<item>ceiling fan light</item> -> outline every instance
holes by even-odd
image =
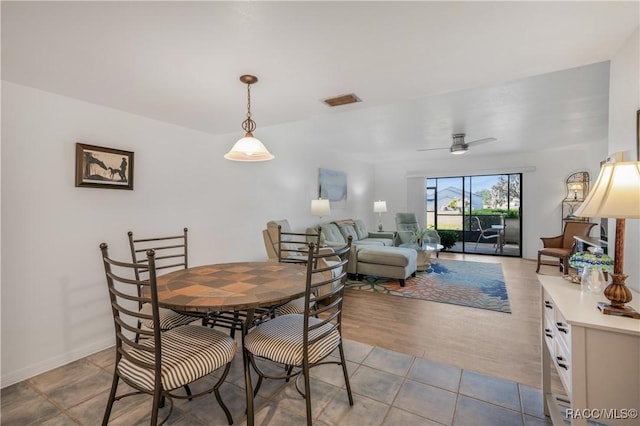
[[[236,142],[228,153],[224,155],[224,158],[233,161],[245,161],[249,162],[266,161],[273,159],[274,157],[262,143],[262,142],[248,133],[247,135]]]
[[[465,154],[468,150],[469,149],[465,146],[459,145],[454,145],[450,147],[450,152],[455,155],[460,155]]]

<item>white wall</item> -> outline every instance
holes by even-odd
[[[372,184],[373,174],[369,166],[314,149],[314,145],[301,142],[296,124],[259,129],[256,133],[277,157],[271,162],[250,164],[230,162],[221,157],[242,133],[218,137],[3,81],[2,86],[2,306],[2,383],[3,387],[110,346],[113,341],[113,329],[98,246],[103,241],[109,243],[113,257],[129,258],[126,234],[129,229],[142,236],[178,233],[185,226],[189,228],[190,265],[227,261],[266,259],[261,232],[269,219],[288,218],[293,228],[298,230],[317,223],[317,218],[310,215],[310,199],[317,197],[318,167],[347,171],[349,188],[347,209],[332,212],[332,218],[361,217],[374,227]],[[75,142],[135,151],[134,191],[74,187]]]
[[[610,76],[610,105],[609,114],[610,118],[609,135],[609,153],[623,152],[623,161],[640,161],[640,155],[637,151],[636,126],[636,112],[640,107],[640,29],[638,29],[621,47],[611,61]],[[627,219],[626,223],[625,242],[625,255],[624,272],[629,275],[626,282],[630,287],[640,292],[640,228],[640,219]],[[609,235],[613,237],[615,233],[615,220],[610,220]],[[614,246],[612,241],[609,246]]]

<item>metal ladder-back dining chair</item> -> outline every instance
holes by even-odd
[[[305,398],[307,425],[312,425],[311,397],[309,369],[319,365],[336,364],[342,367],[349,404],[354,405],[344,354],[341,331],[343,298],[351,241],[350,237],[346,246],[339,248],[333,248],[332,252],[317,252],[314,243],[309,243],[307,250],[305,300],[305,309],[303,314],[290,314],[279,316],[257,326],[243,334],[243,357],[245,364],[245,376],[248,405],[247,410],[248,421],[254,417],[253,399],[258,393],[264,378],[288,380],[296,377],[295,386],[299,393]],[[270,374],[260,366],[265,360],[281,364],[286,368],[283,372]],[[249,365],[258,373],[258,380],[253,390]],[[339,360],[327,359],[337,347],[339,354]],[[304,383],[304,388],[299,387],[301,379]],[[338,257],[338,261],[325,262]],[[311,298],[316,294],[314,304]]]
[[[298,233],[283,229],[282,225],[278,225],[278,237],[277,250],[279,263],[297,263],[306,264],[308,258],[309,242],[313,242],[317,254],[320,247],[320,230],[316,233]],[[304,314],[305,304],[304,296],[274,308],[274,312],[275,316],[289,314]]]
[[[219,390],[227,375],[236,350],[236,342],[226,334],[200,325],[185,325],[166,330],[161,330],[157,291],[155,253],[152,249],[147,251],[145,266],[149,278],[141,279],[135,274],[141,263],[120,262],[109,258],[107,243],[100,244],[114,322],[116,342],[116,357],[112,385],[102,424],[107,425],[115,402],[125,397],[144,393],[152,396],[150,425],[158,425],[158,410],[168,399],[170,407],[161,425],[170,417],[173,407],[173,398],[188,399],[213,393],[225,414],[229,424],[233,423],[230,412],[222,400]],[[219,369],[223,369],[214,385],[194,395],[177,395],[174,391],[210,374]],[[118,385],[121,380],[134,389],[117,396]],[[142,302],[149,305],[149,312],[131,309],[131,305]],[[140,325],[148,322],[153,323],[151,328]]]
[[[169,272],[180,269],[186,269],[188,266],[188,241],[187,237],[188,229],[184,227],[182,235],[135,239],[131,230],[128,233],[129,244],[133,263],[143,265],[135,270],[135,275],[138,280],[148,277],[149,269],[146,265],[147,261],[146,253],[148,249],[153,249],[156,254],[155,258],[157,271]],[[160,320],[159,324],[162,330],[165,330],[188,324],[201,319],[201,317],[197,317],[173,311],[169,309],[159,308]],[[150,313],[150,306],[140,303],[139,309],[148,314]],[[151,322],[147,321],[144,325],[148,327],[152,326]]]

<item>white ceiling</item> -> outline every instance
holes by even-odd
[[[246,87],[238,80],[241,74],[252,73],[261,80],[252,87],[252,110],[259,138],[262,127],[303,120],[326,138],[327,149],[338,143],[342,151],[372,162],[446,155],[447,150],[416,153],[419,148],[448,147],[452,133],[467,132],[467,140],[496,136],[498,142],[475,147],[478,153],[493,154],[579,143],[584,137],[607,138],[608,61],[640,23],[639,2],[191,2],[2,2],[2,79],[214,134],[242,133],[240,125],[246,114]],[[354,92],[362,99],[361,103],[330,109],[320,101],[325,98]]]

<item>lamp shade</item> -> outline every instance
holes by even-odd
[[[583,204],[573,214],[582,217],[615,218],[640,218],[640,162],[622,162],[618,163],[605,163],[602,167],[593,189],[589,193]]]
[[[260,140],[252,136],[247,135],[236,142],[228,153],[224,155],[224,158],[235,161],[245,161],[250,162],[265,161],[273,159],[274,157],[267,149]]]
[[[330,203],[328,199],[324,199],[311,200],[311,213],[312,215],[321,217],[330,215]]]
[[[387,212],[387,210],[386,201],[375,201],[374,204],[374,210],[372,210],[376,213],[382,213]]]

